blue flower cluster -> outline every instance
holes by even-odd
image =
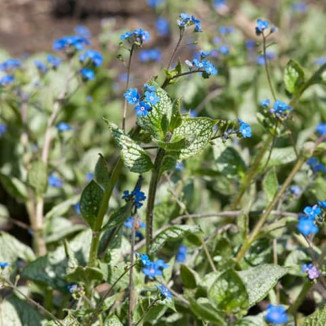
[[[77,51],[81,51],[83,50],[85,45],[90,45],[90,41],[87,38],[76,35],[72,35],[70,36],[66,36],[59,39],[55,40],[53,45],[53,49],[57,51],[61,51],[62,50],[67,51],[67,53],[73,53]]]
[[[0,80],[0,84],[1,86],[5,86],[11,84],[13,81],[14,83],[15,77],[11,75],[7,75],[3,76]]]
[[[265,99],[267,100],[263,100],[260,102],[261,106],[267,109],[269,109],[268,112],[272,114],[277,118],[285,120],[293,110],[290,106],[286,104],[286,103],[279,100],[276,100],[273,106],[273,107],[270,108],[270,103],[271,103],[269,99]]]
[[[54,174],[50,174],[50,176],[48,178],[48,182],[49,186],[57,188],[61,188],[63,185],[63,184],[62,180],[58,177],[57,178]]]
[[[181,13],[179,16],[179,20],[178,18],[177,23],[180,29],[183,30],[186,28],[195,25],[194,32],[202,32],[201,28],[201,24],[200,20],[196,19],[195,16],[184,13]]]
[[[122,224],[126,227],[130,229],[132,229],[134,221],[134,217],[130,217]],[[135,229],[145,228],[146,226],[146,224],[142,222],[138,219],[136,219],[135,225]]]
[[[306,163],[311,169],[314,173],[319,173],[317,172],[325,173],[326,171],[326,167],[321,163],[320,162],[317,158],[313,157],[312,157],[308,159]]]
[[[316,224],[316,220],[320,218],[324,213],[326,209],[326,201],[319,201],[316,205],[312,206],[306,206],[304,209],[304,214],[300,214],[298,223],[297,227],[300,233],[301,233],[305,236],[308,236],[312,234],[316,234],[319,230],[317,225]]]
[[[1,63],[0,64],[0,71],[6,72],[7,74],[0,79],[0,86],[5,86],[11,84],[13,81],[14,83],[15,78],[11,73],[15,71],[16,69],[21,67],[22,64],[20,60],[18,59],[10,58],[5,61]]]
[[[267,322],[277,325],[279,324],[283,324],[288,322],[288,317],[286,313],[286,311],[284,307],[280,305],[271,305],[271,304],[267,306],[267,309],[265,318]]]
[[[250,138],[252,136],[252,132],[251,127],[249,124],[244,122],[243,120],[239,119],[238,120],[239,124],[240,122],[239,131],[243,138]]]
[[[233,26],[220,26],[219,29],[218,28],[220,34],[225,35],[230,34],[232,33],[234,29]]]
[[[137,104],[135,107],[136,115],[139,117],[143,116],[147,116],[150,111],[152,110],[152,106],[156,105],[160,102],[160,98],[156,95],[156,87],[145,84],[144,87],[146,91],[145,90],[145,95],[144,100],[140,101],[140,96],[137,89],[127,89],[126,93],[124,95],[125,98],[129,104],[133,105]]]
[[[182,263],[186,261],[187,252],[188,248],[185,246],[184,245],[180,245],[178,249],[178,251],[176,257],[176,261]]]
[[[208,78],[211,75],[215,75],[219,72],[218,71],[214,65],[214,64],[207,60],[201,60],[195,59],[191,62],[187,60],[186,59],[186,64],[188,65],[191,70],[195,67],[198,68],[198,71],[201,71],[204,78]]]
[[[101,66],[103,62],[103,59],[102,54],[94,50],[89,49],[84,52],[85,53],[80,54],[79,59],[82,63],[86,63],[88,62],[97,67]]]
[[[162,17],[158,17],[156,21],[156,29],[158,33],[159,36],[165,36],[169,35],[170,31],[169,21],[166,18]]]
[[[165,260],[159,259],[154,262],[152,262],[146,254],[137,254],[137,256],[139,256],[142,266],[143,266],[142,271],[145,275],[147,277],[154,278],[157,276],[161,276],[163,275],[163,271],[164,269],[169,267],[170,266],[163,261]]]
[[[321,136],[325,135],[326,133],[326,123],[321,123],[317,125],[316,128],[316,132]]]
[[[132,198],[134,199],[134,206],[137,208],[141,208],[143,205],[143,203],[140,203],[146,199],[144,192],[140,191],[140,187],[138,185],[130,194],[129,191],[124,191],[124,193],[122,197],[123,200],[124,198],[127,202],[128,201]]]
[[[264,32],[264,30],[268,29],[269,25],[269,22],[267,20],[257,19],[255,30],[257,35],[259,36],[260,35]]]
[[[120,38],[123,41],[127,40],[130,44],[133,44],[137,46],[141,46],[144,42],[148,42],[150,38],[150,35],[148,31],[141,29],[137,29],[132,32],[127,32],[121,35]]]
[[[309,280],[313,280],[318,278],[322,273],[321,272],[317,267],[312,264],[306,265],[308,264],[303,264],[301,267],[301,273],[306,273]]]
[[[143,50],[139,52],[139,59],[141,62],[145,62],[154,61],[154,62],[159,61],[161,60],[161,56],[162,56],[161,52],[159,49],[155,48],[156,49],[149,49]]]
[[[91,36],[91,32],[86,26],[82,25],[77,25],[75,28],[75,34],[78,36],[89,39]]]
[[[3,269],[7,267],[8,265],[9,267],[9,263],[7,262],[0,262],[0,269]]]
[[[159,285],[155,285],[160,292],[161,294],[164,298],[169,299],[173,298],[173,296],[169,290],[165,287],[163,285],[157,286]]]

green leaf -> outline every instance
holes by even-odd
[[[157,104],[152,106],[152,109],[147,116],[137,117],[137,124],[142,128],[149,132],[153,137],[157,139],[164,140],[166,132],[169,126],[171,119],[173,109],[173,105],[171,100],[166,91],[161,88],[157,87],[156,90],[156,95],[161,99]]]
[[[148,171],[153,168],[153,164],[150,158],[144,149],[143,149],[133,140],[114,124],[108,121],[109,128],[112,130],[112,134],[118,146],[121,150],[121,156],[124,163],[127,168],[132,172],[139,173],[143,173]]]
[[[234,326],[268,326],[271,324],[267,324],[265,320],[264,315],[266,313],[260,313],[260,314],[253,316],[248,316],[243,318],[235,323]]]
[[[150,248],[149,255],[153,255],[168,241],[174,241],[184,237],[188,234],[190,234],[200,232],[200,227],[196,225],[180,225],[176,226],[171,226],[164,230],[160,233],[154,238]]]
[[[110,174],[109,175],[108,165],[104,157],[100,154],[100,156],[95,167],[95,180],[106,189],[109,184]]]
[[[274,197],[278,190],[278,181],[275,169],[271,169],[265,176],[263,182],[263,187],[268,199],[268,201],[271,201]]]
[[[101,204],[103,197],[104,192],[103,191],[99,185],[93,180],[86,186],[86,187],[83,191],[81,196],[80,203],[80,207],[81,215],[90,226],[93,229],[95,225],[95,221],[96,221]]]
[[[303,326],[322,326],[326,325],[326,306],[323,307],[317,310],[311,315],[305,318]]]
[[[287,273],[287,269],[277,265],[269,264],[265,264],[257,267],[251,268],[247,270],[239,272],[238,273],[246,287],[249,297],[249,307],[250,307],[261,301],[268,293],[277,283],[279,279],[283,277]]]
[[[231,269],[229,269],[218,276],[214,283],[212,285],[208,292],[208,296],[214,304],[216,308],[224,311],[228,314],[238,312],[242,310],[247,310],[249,301],[248,298],[248,294],[245,286],[237,272]]]
[[[11,296],[0,303],[0,325],[15,326],[27,326],[31,325],[40,326],[42,325],[42,321],[46,320],[37,310],[25,301],[13,296]]]
[[[282,148],[273,148],[271,156],[269,161],[267,167],[277,166],[287,164],[292,162],[296,160],[296,155],[293,149],[293,147],[286,147]],[[260,167],[263,168],[269,155],[269,151],[268,150],[265,154]]]
[[[209,301],[200,303],[191,297],[188,297],[189,302],[190,304],[190,308],[197,318],[199,318],[210,322],[215,323],[220,326],[222,326],[227,325],[224,320],[219,314],[220,313],[213,308]]]
[[[196,288],[197,284],[195,272],[192,270],[187,266],[183,264],[181,264],[180,268],[180,272],[181,278],[185,288],[192,289]]]
[[[283,77],[286,90],[291,93],[293,94],[294,93],[303,85],[304,81],[304,74],[303,70],[299,64],[295,61],[291,59],[287,64],[285,68],[284,77]]]
[[[15,265],[16,262],[18,258],[23,259],[21,260],[31,261],[35,259],[35,256],[31,248],[17,240],[16,238],[7,233],[1,230],[0,235],[0,261],[3,262],[7,262],[11,264],[11,265]]]
[[[26,185],[18,179],[12,176],[8,176],[4,174],[0,173],[0,181],[5,189],[11,196],[17,200],[24,201],[28,198]]]
[[[97,268],[90,267],[86,267],[78,266],[74,271],[66,275],[66,279],[70,282],[77,282],[75,283],[82,282],[88,284],[93,281],[97,280],[98,281],[102,281],[103,279],[103,275],[102,271]]]
[[[186,147],[180,151],[180,159],[185,159],[190,157],[196,155],[202,151],[209,142],[211,138],[213,131],[213,126],[215,125],[215,121],[211,119],[207,118],[183,118],[182,123],[179,127],[175,129],[172,137],[170,142],[174,142],[178,141],[182,139],[186,139],[188,143]]]
[[[36,195],[40,196],[46,192],[47,187],[48,183],[47,168],[46,164],[43,161],[39,160],[31,163],[31,167],[28,173],[27,179],[29,184],[32,188],[34,188]]]
[[[67,281],[65,280],[65,276],[69,270],[70,264],[63,244],[53,252],[49,252],[46,256],[40,257],[27,265],[22,272],[22,277],[47,285],[64,292],[67,291]],[[88,259],[92,234],[91,230],[87,229],[79,234],[68,243],[77,260],[79,265],[85,265]]]
[[[68,199],[59,203],[58,205],[53,206],[51,210],[45,215],[45,219],[49,219],[53,217],[60,217],[64,215],[69,210],[72,205],[76,204],[80,196],[81,195],[75,195]]]
[[[160,147],[168,151],[180,151],[185,148],[189,146],[189,142],[185,139],[184,138],[173,142],[166,142],[155,139],[152,140]]]
[[[104,324],[104,326],[123,326],[123,325],[120,321],[118,317],[115,315],[110,315],[105,319]]]
[[[181,99],[176,99],[173,104],[171,122],[169,128],[169,129],[172,133],[174,130],[175,129],[181,125],[182,121],[182,117],[180,111]]]

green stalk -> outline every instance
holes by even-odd
[[[277,194],[268,206],[265,212],[254,228],[249,237],[244,243],[236,257],[236,262],[239,262],[243,258],[263,226],[273,209],[275,205],[280,199],[284,193],[291,183],[293,179],[296,174],[300,169],[304,163],[305,163],[306,159],[305,155],[301,155],[294,166],[291,172],[283,184],[281,188]]]
[[[154,164],[153,168],[150,182],[147,202],[146,221],[146,251],[147,255],[149,252],[149,248],[153,238],[153,220],[155,200],[157,187],[160,177],[160,171],[163,160],[165,154],[165,150],[161,148],[158,151]]]

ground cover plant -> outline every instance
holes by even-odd
[[[324,16],[321,5],[284,1],[273,11],[244,2],[237,4],[219,0],[204,2],[202,10],[192,1],[187,5],[170,1],[148,0],[147,4],[155,18],[155,25],[150,32],[141,25],[115,29],[111,20],[103,21],[103,31],[97,36],[99,48],[93,49],[90,31],[84,26],[77,26],[73,34],[54,40],[52,51],[18,59],[1,52],[0,71],[0,226],[0,319],[2,325],[231,325],[235,326],[294,325],[326,325],[325,233],[324,220],[326,209],[326,99],[325,94],[326,72]],[[160,44],[173,43],[172,51],[163,52]],[[160,42],[152,44],[153,34]],[[24,223],[21,215],[29,217]]]

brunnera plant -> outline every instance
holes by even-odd
[[[25,206],[29,220],[29,225],[10,219],[30,233],[34,243],[31,248],[6,231],[1,232],[0,275],[4,298],[1,304],[1,321],[7,325],[130,325],[245,325],[294,324],[311,325],[325,323],[323,301],[325,294],[324,262],[326,251],[323,230],[326,202],[325,191],[312,195],[325,186],[326,169],[324,165],[326,130],[324,122],[300,135],[297,125],[300,115],[295,114],[303,94],[318,84],[325,85],[325,61],[310,75],[292,58],[283,68],[283,87],[276,83],[271,66],[274,55],[267,51],[277,30],[266,19],[257,19],[255,29],[257,40],[245,43],[250,62],[253,51],[258,51],[257,65],[263,67],[269,99],[256,99],[258,110],[254,128],[239,117],[221,113],[199,115],[203,105],[216,97],[214,90],[202,99],[196,110],[188,112],[184,110],[184,97],[177,96],[180,83],[194,80],[202,86],[219,77],[228,88],[232,65],[231,47],[226,42],[226,35],[234,33],[231,25],[218,28],[224,43],[214,50],[211,42],[191,60],[176,59],[186,45],[197,43],[189,40],[191,33],[202,35],[201,21],[193,15],[181,13],[177,21],[178,39],[165,67],[143,85],[136,87],[131,79],[136,53],[143,60],[157,60],[157,51],[140,50],[150,39],[149,32],[140,28],[120,35],[120,49],[117,56],[126,68],[121,117],[95,116],[100,125],[78,129],[62,120],[76,98],[84,97],[84,105],[95,106],[91,91],[104,86],[93,84],[101,75],[105,59],[99,51],[91,50],[88,29],[78,27],[76,35],[63,37],[54,42],[53,48],[58,54],[48,54],[45,61],[23,62],[17,59],[8,59],[1,63],[1,136],[15,136],[12,145],[15,150],[1,168],[0,181],[6,192]],[[319,295],[317,302],[320,306],[311,316],[303,317],[299,310],[309,291]],[[92,172],[88,172],[84,186],[84,168],[77,163],[90,157],[97,160]],[[95,138],[96,132],[104,134],[105,144],[111,136],[108,154],[101,150],[102,141]],[[215,10],[224,14],[229,10],[225,1],[214,1]],[[158,29],[159,33],[166,33],[166,21],[161,20]],[[67,213],[79,218],[77,223],[64,217]],[[160,3],[149,1],[150,7],[157,7]],[[63,179],[70,182],[70,187],[64,187]],[[254,94],[258,94],[259,85],[255,85]],[[18,162],[16,168],[12,162],[15,157]],[[94,143],[87,140],[94,135]],[[4,215],[9,212],[1,206]],[[93,146],[95,151],[84,149]]]

